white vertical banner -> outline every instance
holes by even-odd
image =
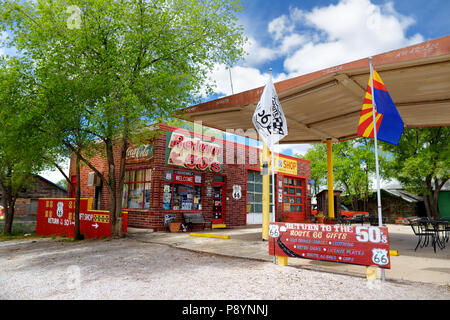
[[[288,134],[286,119],[283,112],[272,80],[271,74],[269,80],[264,89],[252,118],[253,123],[257,131],[261,138],[270,150],[272,158],[272,214],[271,221],[275,222],[275,208],[276,204],[275,197],[275,186],[276,182],[275,175],[275,164],[274,153],[275,145]]]
[[[264,89],[258,104],[252,117],[253,123],[258,133],[269,148],[273,153],[274,145],[276,144],[288,134],[287,123],[272,81],[272,77],[271,76]]]

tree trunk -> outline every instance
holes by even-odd
[[[3,189],[3,196],[2,194],[4,208],[5,222],[3,232],[3,234],[7,235],[11,235],[12,234],[12,230],[14,215],[15,199],[12,195],[10,188],[6,187],[4,188]]]
[[[81,189],[80,176],[81,178],[80,169],[80,160],[78,156],[76,154],[76,177],[77,185],[75,191],[75,213],[74,211],[75,216],[74,235],[75,240],[81,240],[85,237],[81,234],[80,229],[80,207]]]
[[[122,143],[120,158],[119,177],[118,191],[118,195],[116,199],[116,217],[118,218],[118,222],[116,225],[116,233],[119,237],[123,237],[123,229],[122,206],[122,199],[124,183],[125,172],[126,160],[126,153],[128,146],[127,134],[126,136],[125,134]]]
[[[117,205],[118,201],[117,200],[118,196],[116,178],[116,166],[114,160],[114,155],[113,144],[109,140],[105,142],[106,153],[109,171],[108,172],[108,178],[110,187],[109,200],[110,223],[111,225],[111,236],[116,237],[120,236],[118,229],[120,227],[121,221],[120,217],[117,213]]]

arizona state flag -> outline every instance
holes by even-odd
[[[404,124],[385,86],[378,73],[373,68],[373,84],[374,88],[373,92],[375,100],[375,116],[377,135],[377,139],[386,142],[397,145],[403,132]],[[373,110],[372,105],[372,100],[371,79],[370,76],[365,96],[358,126],[357,135],[363,137],[374,138]]]

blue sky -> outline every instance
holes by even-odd
[[[244,9],[238,16],[239,23],[244,26],[245,33],[249,40],[245,48],[248,54],[245,59],[236,64],[231,70],[234,93],[241,92],[265,85],[269,75],[269,68],[273,68],[273,77],[276,82],[355,60],[437,38],[450,34],[450,1],[446,0],[277,0],[245,0]],[[224,67],[218,64],[210,76],[217,84],[216,95],[206,99],[209,100],[231,94],[230,74]],[[306,152],[310,145],[282,145],[278,151],[290,155]],[[57,173],[44,173],[43,175],[53,181],[59,181],[62,177]],[[0,48],[0,53],[10,53],[5,49]]]
[[[246,0],[245,9],[238,17],[250,42],[245,46],[248,53],[245,59],[236,64],[231,71],[234,94],[265,85],[269,75],[269,69],[273,68],[273,77],[275,82],[291,78],[341,64],[437,38],[450,34],[450,1],[446,0],[302,0],[295,1],[289,0],[267,1],[263,0]],[[216,95],[206,100],[231,95],[230,74],[223,66],[218,66],[211,76],[217,83]],[[311,145],[280,145],[278,151],[289,155],[304,154]]]

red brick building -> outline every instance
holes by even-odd
[[[157,231],[165,231],[165,220],[170,215],[176,216],[177,220],[183,221],[182,213],[187,212],[203,213],[205,219],[213,224],[224,224],[228,227],[241,226],[249,224],[260,224],[262,220],[262,180],[260,160],[261,149],[247,145],[200,134],[191,131],[160,124],[161,134],[148,143],[128,148],[127,155],[124,194],[122,201],[123,207],[128,213],[128,226],[153,229]],[[309,219],[311,210],[308,181],[310,177],[310,162],[291,156],[275,154],[276,172],[276,221],[303,221]],[[81,168],[81,197],[94,198],[94,209],[107,210],[108,200],[108,190],[87,166]],[[92,159],[99,171],[107,173],[107,161],[99,155]],[[75,171],[71,165],[70,175],[75,182]]]

